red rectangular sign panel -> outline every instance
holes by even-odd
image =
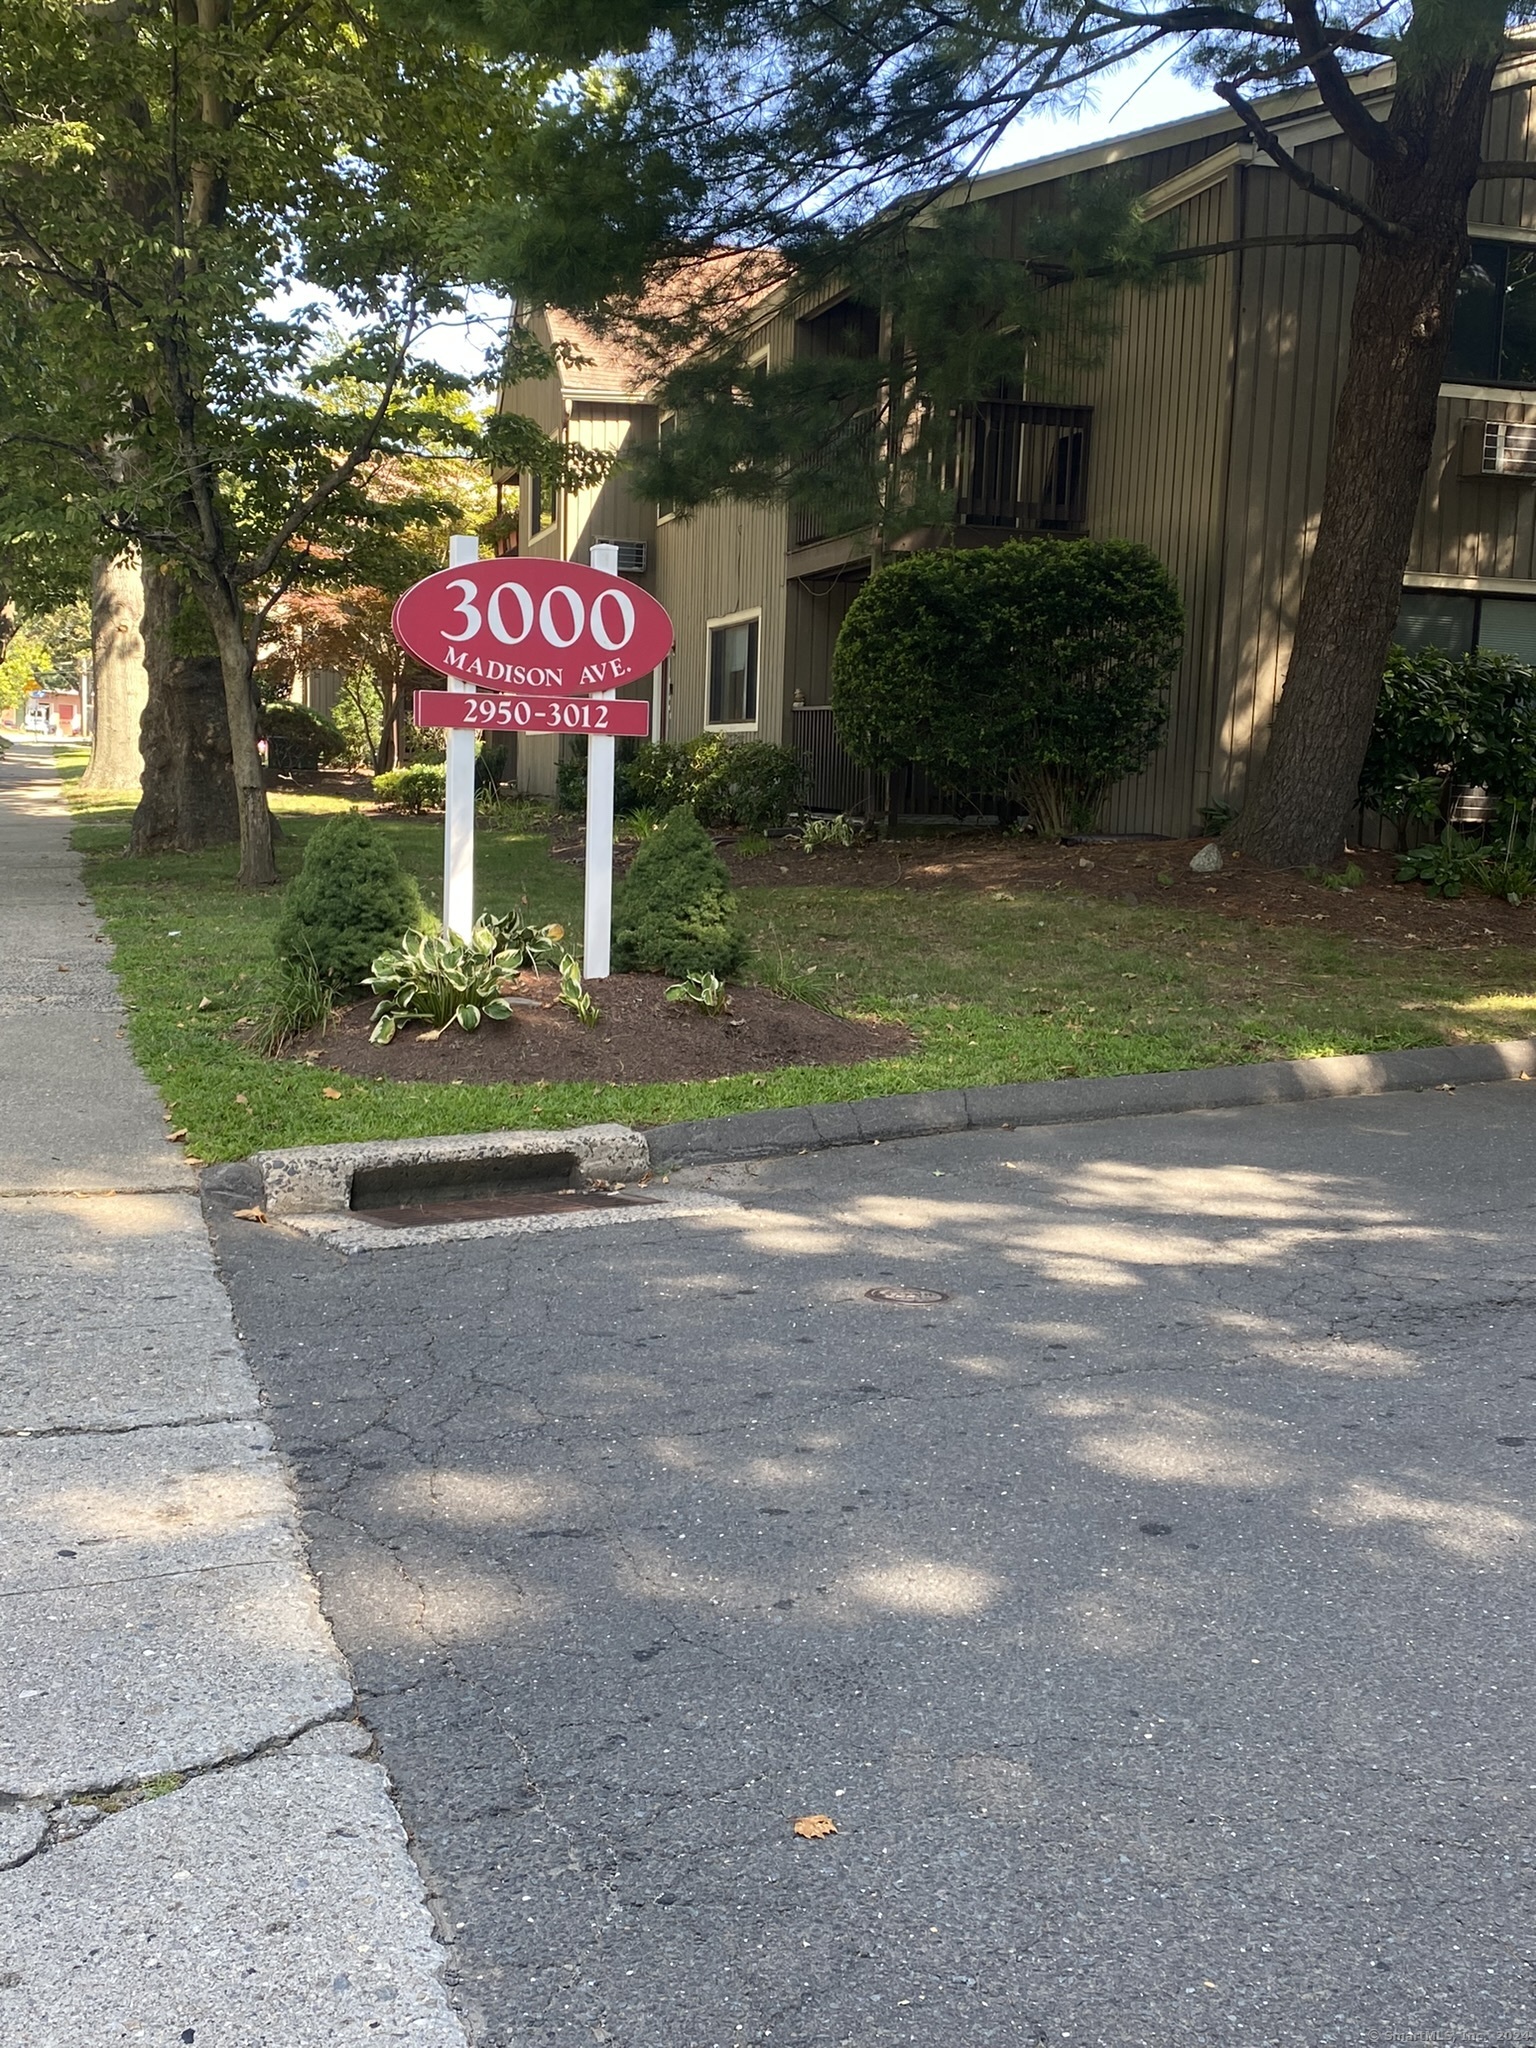
[[[560,734],[571,733],[645,737],[649,728],[650,706],[643,700],[590,697],[541,697],[468,691],[420,691],[414,695],[414,722],[423,728],[460,729]]]

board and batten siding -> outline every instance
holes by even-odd
[[[1183,654],[1170,691],[1166,739],[1143,771],[1116,786],[1101,812],[1101,828],[1110,832],[1183,834],[1195,829],[1199,807],[1208,800],[1207,767],[1220,633],[1221,535],[1229,435],[1232,258],[1205,258],[1196,278],[1156,290],[1120,293],[1117,326],[1100,363],[1081,383],[1083,399],[1093,407],[1086,504],[1088,534],[1096,540],[1122,539],[1146,545],[1165,564],[1179,589],[1185,614]],[[1179,208],[1185,246],[1198,247],[1231,239],[1229,177]]]
[[[785,637],[785,684],[792,708],[796,690],[804,706],[823,707],[830,703],[832,658],[838,635],[850,606],[867,581],[872,564],[867,557],[840,571],[790,580],[788,585]]]
[[[1237,806],[1265,744],[1291,650],[1300,595],[1316,538],[1333,424],[1346,361],[1357,260],[1348,248],[1249,248],[1239,257],[1238,314],[1219,711],[1211,793]],[[1536,577],[1536,495],[1529,486],[1461,477],[1461,430],[1468,419],[1533,418],[1536,408],[1511,391],[1471,394],[1452,385],[1442,396],[1435,454],[1421,499],[1406,581],[1454,579],[1490,586]],[[1353,226],[1343,214],[1302,192],[1283,174],[1260,163],[1239,169],[1238,233],[1244,237],[1338,233]],[[1516,80],[1494,94],[1485,133],[1485,154],[1516,159],[1532,154],[1532,87]],[[1473,229],[1536,229],[1536,193],[1528,181],[1489,181],[1477,187],[1470,212]],[[1322,178],[1363,193],[1368,185],[1367,168],[1343,140],[1333,136],[1298,152]]]
[[[568,560],[587,562],[590,547],[601,542],[634,541],[647,546],[648,570],[636,580],[649,589],[654,567],[655,505],[637,495],[623,462],[655,440],[655,409],[649,405],[572,397],[566,431],[568,442],[610,457],[616,465],[600,483],[561,495],[561,553]]]
[[[657,525],[655,594],[674,620],[675,637],[667,712],[667,736],[682,741],[702,733],[707,723],[708,622],[759,612],[757,737],[781,743],[787,723],[784,696],[785,554],[788,516],[783,505],[728,503],[704,506],[690,514],[662,518]]]
[[[1224,498],[1230,436],[1233,258],[1223,255],[1204,259],[1193,276],[1179,274],[1159,289],[1118,291],[1110,301],[1108,336],[1094,344],[1088,338],[1098,317],[1088,307],[1068,315],[1061,340],[1028,366],[1025,395],[1034,400],[1090,405],[1093,411],[1087,470],[1086,533],[1095,540],[1129,540],[1147,546],[1167,566],[1179,590],[1185,613],[1184,651],[1170,691],[1167,737],[1143,771],[1114,787],[1100,813],[1100,829],[1118,833],[1184,834],[1194,830],[1199,807],[1207,801],[1210,736],[1218,691]],[[1184,246],[1197,248],[1232,238],[1232,185],[1230,171],[1177,207]],[[1186,171],[1213,147],[1196,153],[1159,151],[1147,159],[1165,178]],[[1020,197],[1050,204],[1050,194],[1037,188]]]

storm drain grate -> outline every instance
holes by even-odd
[[[354,1220],[387,1229],[411,1229],[449,1224],[485,1222],[511,1218],[556,1216],[577,1211],[658,1206],[644,1197],[593,1190],[540,1190],[385,1206],[368,1206],[353,1210]]]

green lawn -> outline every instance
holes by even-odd
[[[189,1151],[206,1160],[237,1157],[261,1146],[604,1120],[649,1124],[726,1112],[957,1085],[1143,1071],[1520,1035],[1536,1031],[1536,952],[1503,947],[1481,952],[1390,951],[1292,927],[1259,928],[1212,912],[1124,906],[1073,894],[801,887],[746,889],[758,977],[780,983],[806,976],[841,1010],[908,1023],[920,1041],[912,1055],[854,1067],[792,1069],[707,1083],[607,1087],[573,1083],[531,1087],[366,1083],[290,1059],[262,1060],[239,1043],[239,1020],[256,1014],[269,984],[278,892],[247,896],[233,885],[233,853],[127,860],[125,808],[91,800],[79,804],[75,839],[87,857],[87,881],[114,943],[135,1052],[188,1136]],[[477,834],[477,897],[492,909],[525,901],[531,914],[579,929],[580,871],[549,860],[545,838],[528,826]],[[388,829],[431,904],[440,900],[441,821],[389,821]],[[332,798],[277,797],[283,876],[295,872],[308,831],[342,805]]]

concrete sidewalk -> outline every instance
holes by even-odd
[[[217,2043],[219,2048],[347,2048],[356,2043],[462,2048],[420,1879],[306,1566],[293,1508],[216,1273],[189,1170],[167,1142],[159,1101],[130,1058],[106,944],[85,899],[48,753],[20,746],[0,766],[0,1567],[0,2043],[5,2048],[106,2048],[115,2043]]]

